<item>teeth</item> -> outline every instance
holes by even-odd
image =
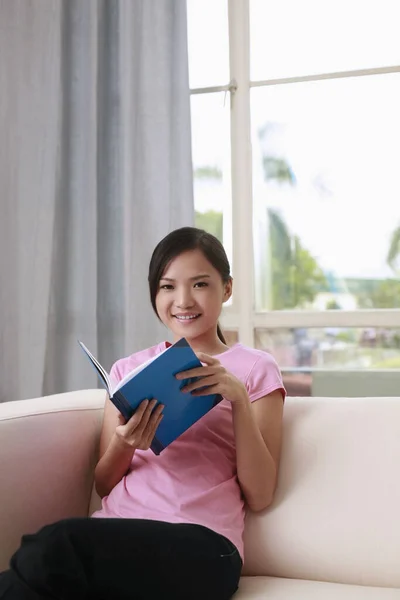
[[[175,317],[179,319],[180,320],[191,320],[197,318],[198,315],[194,315],[192,316],[177,316]]]

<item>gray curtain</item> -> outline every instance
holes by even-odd
[[[0,0],[0,341],[0,401],[26,398],[97,386],[97,380],[76,341],[82,339],[108,370],[116,359],[166,338],[166,332],[151,311],[147,283],[148,262],[155,244],[171,230],[194,222],[185,0]]]

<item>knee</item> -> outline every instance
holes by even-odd
[[[67,538],[74,534],[75,531],[79,531],[82,522],[87,519],[79,518],[65,518],[46,525],[39,529],[36,534],[23,536],[22,540],[29,540],[38,541],[42,543],[53,543],[58,540],[63,538]]]
[[[42,593],[46,597],[59,597],[60,590],[77,590],[76,595],[72,594],[62,597],[87,597],[77,593],[86,590],[86,580],[83,570],[83,566],[70,533],[77,527],[69,518],[42,527],[36,534],[23,536],[21,546],[11,559],[10,566],[16,578],[31,590]]]
[[[71,529],[73,528],[72,519],[65,519],[44,526],[35,533],[24,535],[21,541],[21,546],[13,556],[11,560],[11,566],[16,567],[22,563],[28,563],[32,565],[47,564],[51,563],[58,557],[66,552],[68,548]]]

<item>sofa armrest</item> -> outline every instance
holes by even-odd
[[[10,557],[20,543],[21,536],[26,533],[33,533],[44,525],[63,518],[78,516],[87,516],[93,484],[94,467],[97,459],[97,446],[106,394],[103,390],[85,390],[40,398],[0,404],[0,571],[6,568]]]

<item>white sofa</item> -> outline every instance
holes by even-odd
[[[400,600],[400,398],[288,398],[285,407],[282,458],[278,489],[272,506],[262,514],[247,514],[245,534],[246,561],[241,584],[234,600],[338,600]],[[88,515],[99,500],[93,493],[93,473],[105,394],[98,390],[87,390],[31,400],[0,404],[0,571],[6,568],[10,556],[19,544],[21,535],[36,530],[45,524],[66,517]]]

